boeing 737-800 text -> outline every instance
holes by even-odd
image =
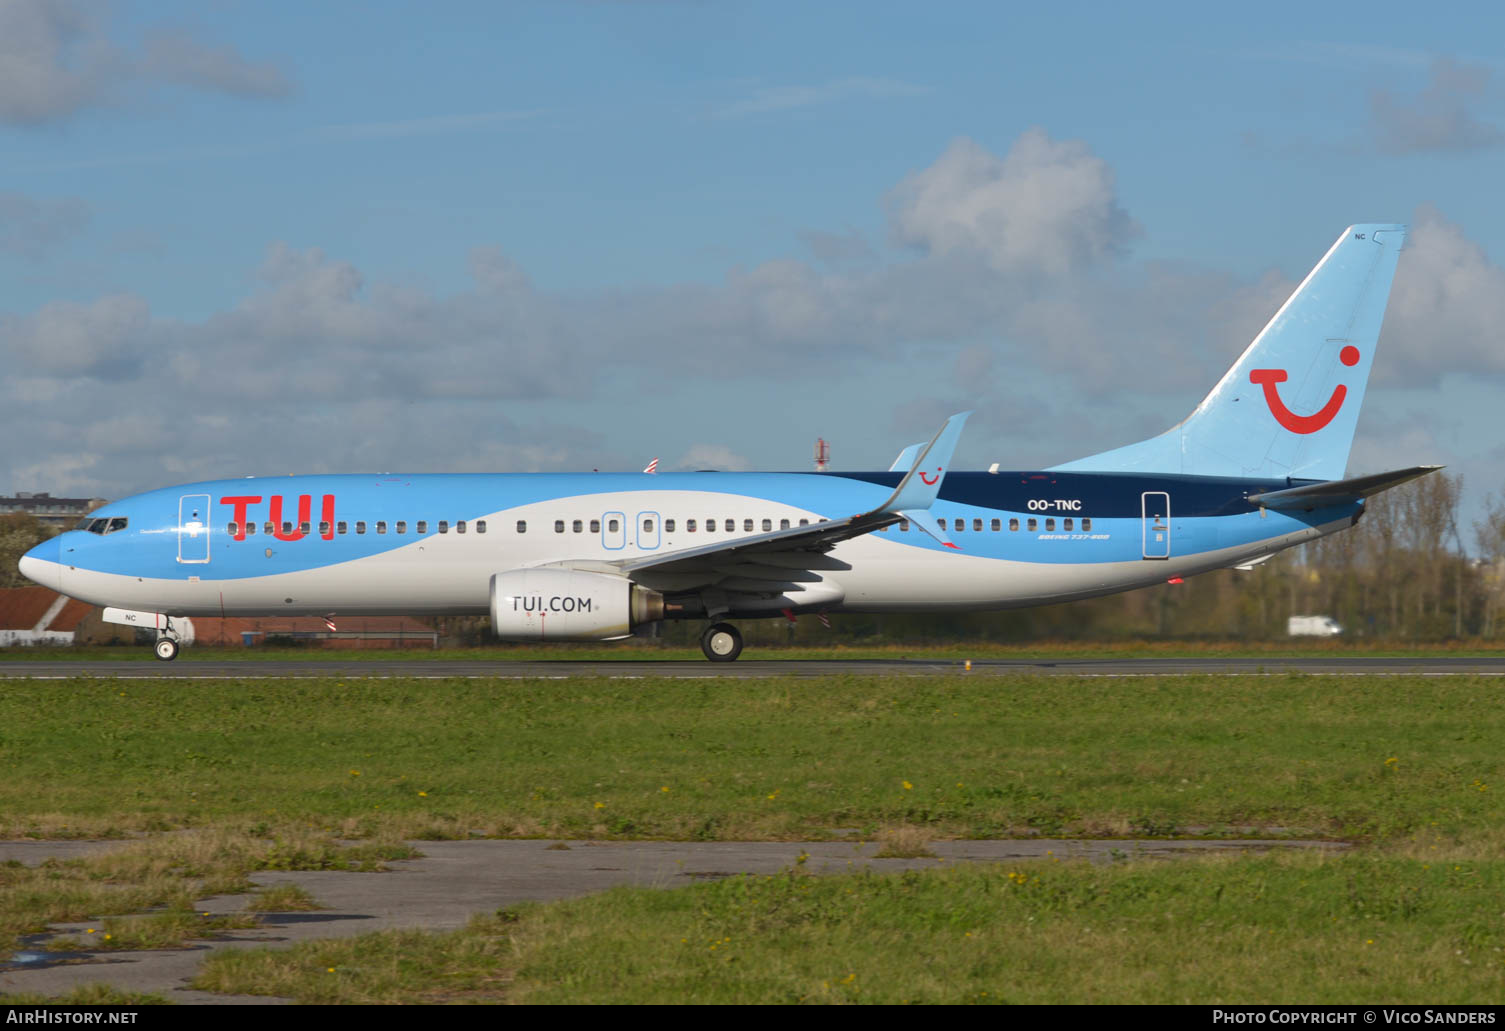
[[[954,472],[949,467],[966,415],[953,416],[930,441],[905,448],[889,471],[864,473],[649,473],[304,476],[209,481],[158,490],[111,503],[21,558],[21,572],[41,584],[105,609],[105,619],[155,630],[158,658],[176,657],[181,617],[233,615],[490,614],[494,633],[513,640],[611,640],[667,619],[706,619],[701,645],[708,659],[730,662],[741,652],[741,636],[728,619],[814,612],[952,610],[1018,607],[1096,596],[1262,559],[1275,552],[1354,525],[1368,496],[1432,470],[1424,466],[1346,480],[1347,459],[1405,229],[1397,224],[1350,226],[1192,414],[1161,436],[1039,472]]]

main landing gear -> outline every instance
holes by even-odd
[[[731,662],[738,658],[743,648],[743,642],[741,634],[733,625],[725,623],[715,623],[706,628],[701,637],[701,647],[707,659],[714,662]]]

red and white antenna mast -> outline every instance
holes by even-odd
[[[818,472],[826,472],[828,467],[830,458],[830,451],[828,443],[822,438],[818,438],[815,446],[814,455],[815,470]]]

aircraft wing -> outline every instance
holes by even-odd
[[[788,596],[798,605],[840,600],[839,588],[832,598],[822,597],[834,589],[822,574],[851,568],[848,564],[827,555],[838,543],[909,519],[922,529],[934,524],[927,511],[937,496],[968,413],[953,415],[929,443],[918,448],[911,468],[884,503],[868,512],[791,528],[724,540],[698,547],[604,563],[561,563],[569,566],[617,572],[647,586],[664,591],[684,591],[707,587],[722,592]]]

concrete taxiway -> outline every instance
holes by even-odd
[[[597,892],[622,883],[668,888],[742,873],[770,874],[796,866],[820,875],[866,868],[882,871],[939,867],[960,862],[1002,863],[1025,859],[1158,859],[1220,851],[1263,851],[1275,848],[1344,848],[1340,843],[1290,840],[1236,841],[1034,840],[932,842],[933,859],[877,859],[878,845],[870,842],[566,842],[499,840],[415,843],[424,858],[391,863],[389,873],[358,873],[322,871],[259,872],[251,877],[258,885],[298,884],[327,908],[313,913],[264,914],[262,926],[182,949],[75,954],[65,962],[51,961],[38,940],[17,956],[0,956],[0,996],[10,993],[60,995],[86,984],[105,983],[126,991],[158,993],[180,1003],[207,1004],[288,1001],[258,997],[222,996],[187,988],[206,956],[217,950],[265,946],[286,947],[303,941],[351,936],[395,927],[441,931],[462,927],[472,916],[528,901],[547,901]],[[109,842],[0,842],[0,860],[36,864],[50,857],[69,858],[120,846]],[[243,911],[247,896],[221,896],[199,902],[199,911],[218,915]],[[56,931],[83,939],[89,924],[54,925]]]
[[[210,658],[161,663],[153,661],[0,661],[0,678],[114,677],[140,679],[363,677],[466,678],[546,678],[603,677],[622,679],[653,677],[740,679],[785,676],[808,677],[839,675],[928,676],[968,672],[965,660],[920,658],[783,660],[746,658],[734,663],[713,663],[701,660],[512,661],[336,659],[267,661]],[[1316,674],[1331,675],[1472,675],[1505,676],[1505,656],[1471,657],[1179,657],[1175,658],[1039,659],[972,659],[970,673],[977,676],[1030,675],[1127,677],[1131,676]]]

